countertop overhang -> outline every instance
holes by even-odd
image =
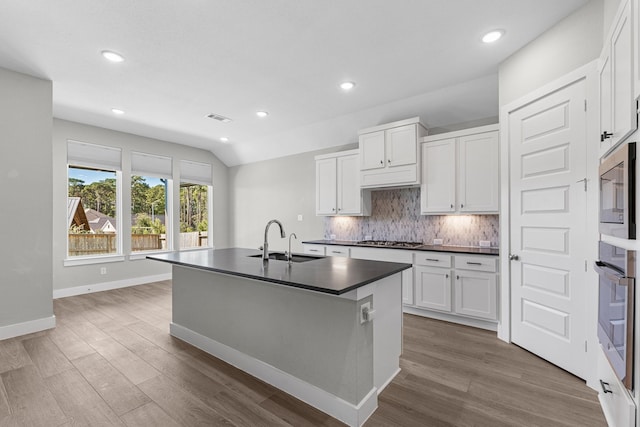
[[[273,260],[263,262],[261,258],[251,256],[261,254],[261,251],[242,248],[230,248],[226,249],[209,249],[175,252],[153,255],[148,255],[147,259],[188,267],[284,285],[329,294],[340,295],[407,269],[411,268],[412,264],[362,260],[358,259],[334,257],[319,257],[315,260],[298,263],[289,264],[285,261]]]
[[[492,247],[489,248],[481,247],[449,246],[443,245],[430,245],[426,244],[415,247],[404,247],[384,246],[361,244],[355,241],[329,240],[313,240],[309,241],[304,241],[301,243],[306,244],[331,245],[387,249],[418,251],[425,251],[455,253],[465,254],[486,255],[499,256],[499,249]]]

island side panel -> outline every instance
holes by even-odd
[[[330,393],[356,406],[373,388],[373,326],[371,322],[360,324],[358,306],[368,299],[356,301],[270,283],[180,266],[173,266],[173,323],[239,351]]]

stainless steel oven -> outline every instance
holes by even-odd
[[[601,162],[599,169],[600,181],[600,200],[599,231],[603,234],[628,239],[636,239],[635,200],[635,170],[636,148],[635,143],[631,142],[621,146]]]
[[[633,390],[633,353],[634,341],[633,337],[634,327],[634,283],[636,264],[636,252],[618,247],[601,241],[599,245],[599,260],[595,264],[595,269],[599,275],[598,320],[598,338],[613,369],[620,380],[629,390]]]

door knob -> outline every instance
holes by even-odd
[[[519,256],[514,254],[510,254],[509,256],[509,260],[516,261],[520,260],[519,259]]]

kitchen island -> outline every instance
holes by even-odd
[[[377,407],[377,395],[398,373],[402,342],[402,271],[412,267],[408,264],[328,257],[309,257],[290,264],[286,261],[275,260],[263,261],[258,250],[232,248],[217,250],[202,250],[152,255],[147,258],[173,264],[173,316],[170,328],[171,334],[271,384],[352,426],[361,426]]]

